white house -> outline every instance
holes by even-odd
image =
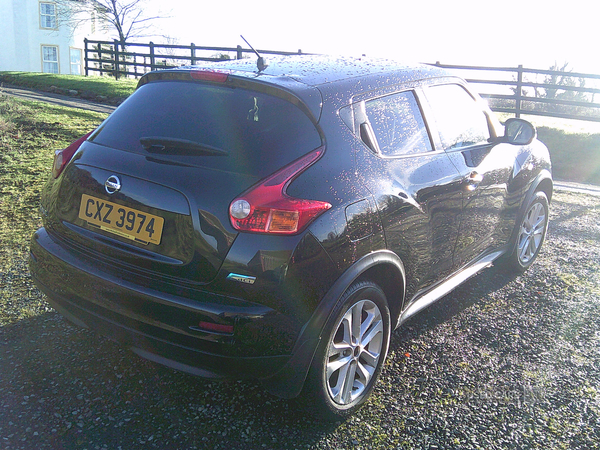
[[[84,0],[56,1],[48,0],[0,0],[0,28],[2,33],[0,47],[0,71],[13,71],[40,72],[60,74],[84,74],[83,60],[84,38],[103,40],[109,40],[108,27],[99,22],[92,3]],[[79,12],[83,3],[89,6],[86,11],[77,13],[88,15],[77,20],[69,20],[70,14],[65,10],[71,2]]]

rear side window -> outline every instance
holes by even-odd
[[[161,154],[160,158],[202,165],[206,167],[264,177],[321,145],[320,135],[312,121],[295,105],[278,97],[242,89],[180,81],[157,81],[142,86],[103,123],[93,138],[94,143],[118,149],[155,156],[144,147],[140,140],[147,137],[184,140],[222,150],[227,153],[207,156],[190,150],[184,151],[169,148]]]
[[[385,156],[397,156],[432,151],[432,146],[415,95],[412,91],[406,91],[365,102],[366,114],[375,135],[381,154]]]
[[[476,101],[463,87],[454,84],[433,86],[426,89],[426,96],[433,110],[438,131],[445,150],[465,147],[475,145],[488,143],[490,136],[489,124],[486,116]]]

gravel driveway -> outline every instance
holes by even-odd
[[[213,383],[146,362],[113,342],[71,325],[48,307],[30,281],[24,256],[0,277],[0,290],[24,285],[26,294],[0,304],[0,449],[7,449],[246,449],[315,449],[422,448],[441,449],[560,448],[599,449],[600,441],[600,197],[561,192],[553,200],[548,240],[536,264],[523,276],[508,276],[496,268],[488,269],[409,322],[394,334],[388,361],[372,400],[354,417],[343,423],[323,424],[305,416],[293,402],[273,398],[253,382]]]

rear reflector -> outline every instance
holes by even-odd
[[[300,232],[318,216],[333,206],[329,203],[317,200],[299,199],[288,196],[286,190],[291,181],[320,158],[325,149],[321,147],[295,161],[262,181],[231,202],[229,211],[231,223],[234,228],[240,231],[275,234],[294,234]]]
[[[209,322],[199,322],[198,327],[192,327],[194,330],[212,332],[214,333],[233,334],[234,330],[234,325],[228,325],[220,324]]]

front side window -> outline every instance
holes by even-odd
[[[59,74],[58,51],[58,46],[42,46],[42,56],[43,72],[48,73]]]
[[[409,154],[427,152],[432,150],[431,142],[418,105],[414,92],[406,91],[365,102],[366,114],[375,135],[381,154],[385,156],[399,156]]]
[[[460,148],[487,143],[490,138],[490,132],[487,117],[476,101],[462,86],[454,84],[433,86],[426,89],[426,95],[434,113],[436,123],[442,144],[445,150]]]
[[[48,29],[56,29],[56,5],[53,3],[40,3],[40,24],[41,28]]]

